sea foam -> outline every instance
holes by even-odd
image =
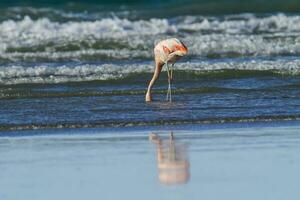
[[[0,85],[36,83],[53,83],[76,82],[84,81],[107,80],[117,79],[121,80],[135,74],[145,73],[149,73],[149,79],[154,69],[154,63],[146,62],[147,63],[117,64],[95,64],[67,65],[53,66],[49,65],[25,66],[20,65],[0,66]],[[197,61],[177,63],[173,68],[179,72],[182,71],[188,71],[195,74],[203,74],[211,72],[226,70],[238,70],[261,71],[271,71],[271,72],[289,75],[300,75],[300,60],[279,60],[275,61],[269,60],[255,60],[243,60],[209,61]]]
[[[29,17],[25,17],[20,20],[6,20],[0,23],[0,60],[9,61],[36,61],[81,60],[138,59],[136,58],[149,59],[153,57],[152,51],[155,43],[160,40],[169,37],[179,37],[186,43],[189,48],[189,55],[195,57],[224,57],[247,56],[265,56],[300,55],[300,16],[296,15],[287,15],[283,14],[267,15],[260,17],[250,14],[243,14],[239,15],[231,15],[218,17],[188,16],[166,19],[132,20],[124,18],[113,17],[87,21],[70,21],[62,22],[52,21],[47,18],[41,18],[34,20]]]

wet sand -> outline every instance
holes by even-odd
[[[14,134],[6,132],[0,138],[0,199],[117,199],[242,199],[297,199],[300,194],[298,187],[300,180],[299,168],[300,164],[300,122],[277,124],[252,124],[227,127],[218,126],[202,127],[191,125],[180,128],[176,127],[160,128],[155,127],[126,130],[80,129],[75,134],[70,130],[62,130],[30,131],[23,135]],[[173,129],[173,139],[169,134]]]

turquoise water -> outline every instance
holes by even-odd
[[[128,1],[120,0],[77,0],[73,1],[65,0],[62,1],[58,0],[38,0],[34,1],[30,0],[23,0],[9,1],[5,0],[0,2],[0,7],[6,8],[9,7],[18,7],[25,8],[24,11],[26,11],[26,7],[41,8],[54,8],[58,10],[64,10],[78,12],[87,12],[98,13],[100,11],[107,14],[112,11],[123,16],[129,11],[132,16],[129,17],[139,17],[143,18],[156,17],[166,17],[182,15],[195,15],[212,14],[217,15],[222,14],[243,13],[247,12],[258,13],[283,12],[288,12],[295,13],[299,12],[300,6],[298,0],[288,0],[284,1],[278,0],[256,0],[248,2],[237,0],[210,0],[212,1],[204,0],[167,0],[163,1],[157,0],[126,0]],[[39,12],[30,12],[30,9],[27,9],[28,13],[36,14]]]

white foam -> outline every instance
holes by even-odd
[[[266,17],[257,17],[252,14],[244,14],[242,15],[238,15],[228,16],[224,18],[217,18],[189,17],[183,18],[181,23],[176,27],[179,31],[192,31],[193,34],[187,38],[190,54],[199,56],[200,55],[220,55],[233,54],[251,56],[282,55],[300,55],[300,16],[288,16],[283,14],[279,14]],[[203,31],[209,31],[209,33],[203,33]]]
[[[207,61],[199,62],[194,62],[186,64],[182,63],[177,67],[175,68],[182,70],[189,70],[197,72],[217,71],[220,70],[238,70],[269,71],[278,72],[278,73],[294,75],[299,75],[300,73],[300,60],[278,60],[274,61],[266,60],[253,60],[241,61],[237,61],[231,60],[233,61],[228,61],[206,62]]]
[[[115,17],[113,18],[104,18],[92,21],[69,21],[62,23],[51,21],[47,18],[43,18],[36,20],[26,17],[20,21],[7,20],[0,23],[0,59],[6,59],[14,61],[44,59],[48,60],[69,59],[81,59],[85,56],[98,56],[102,58],[124,59],[133,58],[151,58],[154,44],[158,40],[179,34],[189,48],[189,54],[196,56],[221,55],[233,54],[250,56],[271,55],[300,55],[300,16],[279,14],[262,17],[258,17],[252,14],[244,14],[221,17],[213,17],[191,16],[181,17],[175,20],[161,19],[138,20],[132,21]],[[106,42],[104,41],[112,41],[118,45],[99,46],[95,48],[94,44]],[[72,50],[72,45],[76,46],[80,49]],[[65,47],[70,49],[61,50]]]
[[[245,56],[259,56],[282,55],[300,55],[300,43],[297,38],[296,40],[289,37],[278,39],[267,40],[266,37],[273,37],[266,35],[241,35],[219,34],[211,34],[197,37],[195,36],[188,39],[187,45],[189,48],[189,55],[200,56],[207,56],[211,55],[224,57],[232,55]]]
[[[177,27],[180,31],[181,29],[185,30],[194,31],[210,30],[234,34],[238,33],[242,33],[273,32],[300,32],[300,16],[296,15],[290,16],[280,13],[274,15],[262,17],[258,17],[253,14],[246,14],[225,16],[224,18],[192,16],[182,18],[180,23]]]
[[[87,64],[75,66],[70,66],[66,65],[56,66],[38,65],[40,66],[27,67],[19,65],[9,66],[0,66],[0,84],[11,84],[34,83],[51,83],[74,82],[100,80],[123,79],[130,75],[138,73],[153,73],[154,68],[153,63],[138,64]],[[230,61],[219,61],[213,62],[209,61],[176,63],[174,70],[194,71],[196,73],[201,73],[209,71],[224,70],[228,69],[237,70],[254,70],[263,71],[267,70],[282,73],[300,75],[300,60],[279,60],[275,61],[263,60],[250,60],[246,61],[236,60]]]
[[[64,23],[52,22],[46,18],[35,20],[30,19],[29,17],[25,17],[23,20],[17,21],[10,20],[2,22],[0,25],[0,42],[10,47],[31,46],[44,44],[48,42],[53,42],[55,43],[77,41],[88,39],[87,40],[113,38],[125,38],[129,36],[140,35],[153,35],[170,31],[172,28],[166,19],[152,19],[148,21],[141,20],[137,21],[130,21],[126,19],[112,18],[108,18],[94,21],[82,22],[72,22],[72,21]],[[133,40],[133,45],[135,45]]]
[[[143,50],[134,50],[122,49],[117,51],[115,50],[107,49],[103,50],[101,49],[97,50],[93,49],[87,49],[85,50],[70,51],[56,52],[20,52],[4,53],[0,56],[3,60],[4,59],[12,61],[25,60],[62,60],[66,59],[71,60],[79,60],[83,59],[88,56],[91,57],[101,58],[126,59],[141,58],[139,57],[146,58],[152,58],[153,56],[151,52]]]

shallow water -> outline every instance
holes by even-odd
[[[111,127],[130,126],[199,123],[215,123],[259,121],[298,120],[300,116],[300,96],[299,87],[300,81],[299,77],[254,73],[250,72],[245,74],[232,71],[227,76],[220,78],[217,74],[196,76],[192,74],[175,72],[176,82],[173,89],[173,103],[165,102],[167,84],[162,79],[154,91],[154,103],[145,103],[144,99],[146,83],[145,76],[136,76],[126,81],[121,81],[80,83],[74,83],[39,85],[20,85],[0,86],[1,94],[0,129],[5,130],[41,128]]]
[[[98,129],[80,129],[74,132],[70,131],[46,131],[41,136],[0,137],[0,184],[1,188],[0,195],[1,199],[46,199],[67,198],[78,199],[87,198],[124,199],[148,199],[161,198],[168,199],[181,198],[197,199],[201,198],[208,199],[281,199],[285,198],[294,199],[299,195],[298,185],[300,177],[298,171],[300,159],[299,154],[299,127],[298,123],[282,125],[251,125],[247,128],[230,128],[226,127],[194,128],[188,127],[176,129],[173,133],[174,137],[175,150],[170,150],[169,131],[163,130],[155,131],[165,143],[165,159],[169,160],[168,168],[159,169],[158,151],[157,145],[148,139],[148,134],[153,132],[146,129],[133,131],[105,131]],[[175,162],[183,161],[187,163],[184,171],[179,167],[174,172],[174,165],[171,165],[173,158],[167,156],[177,154]],[[167,183],[160,176],[168,174],[169,180],[182,180],[181,184]],[[180,177],[180,173],[186,174],[185,178]],[[177,178],[170,178],[175,174]]]
[[[95,10],[92,5],[87,6],[84,13],[74,8],[58,7],[51,6],[46,10],[42,5],[25,7],[3,7],[5,14],[0,20],[0,130],[8,130],[42,128],[108,127],[196,123],[215,123],[257,121],[298,120],[300,115],[299,87],[300,83],[300,59],[299,55],[300,17],[299,13],[250,13],[228,14],[224,13],[207,15],[179,12],[177,16],[170,15],[145,17],[141,14],[130,17],[137,8],[129,6],[124,8],[130,14],[121,16],[119,7],[112,11],[115,15],[106,15],[108,8]],[[186,43],[189,49],[189,54],[174,66],[173,103],[165,103],[167,84],[165,71],[154,88],[154,98],[158,101],[150,104],[144,103],[144,97],[148,83],[154,70],[153,53],[154,44],[161,39],[176,36]],[[171,2],[180,7],[180,2]]]

